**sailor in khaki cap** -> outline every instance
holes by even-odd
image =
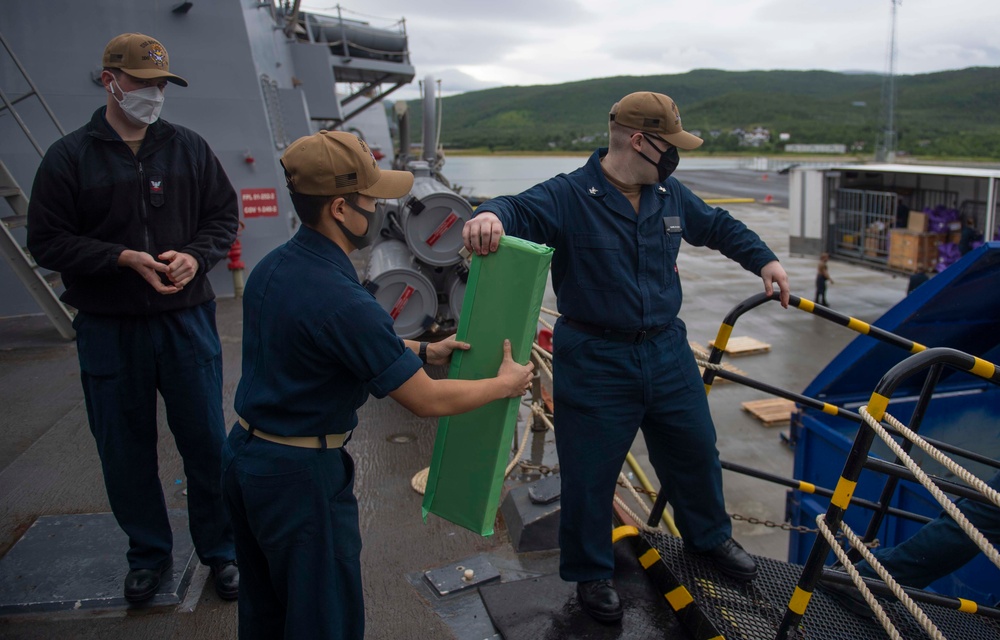
[[[496,399],[520,397],[531,384],[533,365],[520,366],[511,359],[509,341],[503,345],[504,357],[496,377],[477,380],[431,379],[422,365],[449,363],[453,350],[471,347],[452,338],[432,344],[400,339],[393,331],[393,319],[361,284],[348,254],[371,243],[381,229],[380,199],[404,197],[414,184],[410,172],[381,170],[366,143],[352,133],[321,131],[292,143],[281,157],[291,198],[302,225],[292,239],[260,260],[248,279],[244,294],[243,371],[234,401],[238,417],[223,452],[223,490],[233,521],[237,556],[242,574],[239,610],[239,638],[362,639],[365,618],[360,567],[361,536],[354,493],[354,462],[346,446],[358,422],[357,411],[371,394],[381,398],[388,395],[419,416],[441,416],[467,412]],[[501,349],[501,345],[483,344],[476,349]]]
[[[169,427],[185,463],[190,534],[200,561],[211,568],[218,595],[231,601],[238,597],[239,577],[232,537],[218,479],[225,424],[222,411],[221,348],[215,318],[214,293],[207,273],[228,253],[239,223],[236,193],[208,143],[194,131],[159,118],[168,83],[187,87],[187,81],[171,72],[168,52],[158,40],[145,34],[125,33],[110,40],[103,51],[100,80],[106,92],[105,104],[96,110],[88,124],[51,145],[37,172],[28,210],[28,247],[37,264],[61,273],[66,287],[61,300],[79,310],[74,322],[89,421],[100,455],[110,506],[130,542],[123,590],[126,601],[141,602],[154,597],[172,564],[173,539],[157,468],[157,394],[163,398]]]
[[[556,441],[561,473],[560,576],[577,584],[578,601],[597,620],[613,624],[622,618],[623,607],[613,583],[612,502],[617,478],[638,431],[642,429],[651,462],[667,496],[687,549],[712,561],[720,571],[739,581],[753,580],[757,564],[732,537],[732,526],[724,504],[721,467],[706,395],[679,316],[682,296],[677,257],[682,241],[715,249],[761,278],[767,295],[780,288],[781,303],[788,306],[788,277],[774,255],[753,231],[722,209],[710,207],[672,176],[683,150],[697,149],[703,140],[684,130],[675,100],[661,93],[641,91],[626,95],[609,110],[609,149],[597,149],[585,166],[569,174],[557,176],[518,195],[495,198],[479,206],[462,231],[466,247],[481,255],[495,251],[504,232],[553,247],[552,281],[561,313],[554,332],[554,384]]]

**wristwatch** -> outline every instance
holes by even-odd
[[[427,351],[429,343],[427,342],[420,342],[418,355],[423,364],[427,364]]]

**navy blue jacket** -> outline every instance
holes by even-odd
[[[669,325],[677,316],[683,299],[676,260],[682,238],[692,245],[714,248],[758,276],[763,266],[778,258],[755,233],[723,209],[710,207],[673,177],[654,185],[643,186],[638,214],[625,196],[604,178],[599,159],[608,152],[600,148],[591,156],[587,164],[569,174],[558,175],[518,195],[497,197],[479,206],[476,212],[493,211],[500,219],[507,234],[553,247],[552,279],[560,313],[574,320],[613,329],[636,330]]]
[[[412,377],[423,366],[417,355],[393,332],[393,319],[359,282],[353,264],[341,248],[318,232],[302,225],[293,238],[268,254],[258,263],[247,280],[243,300],[244,320],[242,375],[235,397],[236,413],[262,432],[286,436],[314,436],[346,432],[358,425],[356,410],[367,400],[369,393],[383,398]]]
[[[236,236],[239,215],[236,194],[221,165],[205,141],[194,131],[160,120],[149,126],[137,156],[107,123],[103,106],[94,113],[89,123],[54,143],[45,155],[35,177],[28,209],[28,249],[38,265],[61,273],[66,289],[61,298],[66,304],[89,313],[111,315],[144,315],[192,307],[215,298],[207,273],[227,253]],[[197,276],[178,293],[162,296],[133,269],[116,265],[118,257],[126,249],[146,252],[155,257],[167,249],[192,254],[200,264]]]

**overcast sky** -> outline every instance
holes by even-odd
[[[405,17],[411,57],[417,75],[413,84],[396,92],[392,97],[410,99],[420,94],[417,82],[429,75],[440,81],[445,95],[498,86],[552,84],[611,76],[673,74],[704,68],[736,71],[781,69],[885,72],[887,67],[891,25],[892,0],[393,0],[354,2],[343,2],[344,16],[384,28]],[[1000,0],[904,0],[897,5],[896,73],[905,75],[977,66],[1000,66]],[[303,9],[336,14],[335,1],[304,0]]]

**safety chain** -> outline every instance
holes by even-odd
[[[650,496],[654,501],[657,496],[657,491],[648,490],[641,486],[628,483],[620,478],[617,481],[618,486],[625,488],[631,487],[636,492]]]
[[[736,513],[731,513],[730,516],[734,521],[743,521],[753,525],[762,525],[769,528],[777,528],[786,531],[792,531],[800,533],[819,533],[818,529],[808,527],[804,525],[792,525],[788,523],[779,523],[769,520],[764,520],[751,516],[746,516]]]

